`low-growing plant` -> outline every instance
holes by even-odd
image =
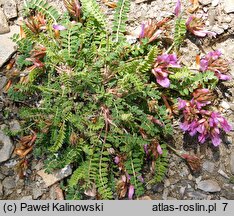
[[[9,96],[14,100],[32,103],[21,107],[20,116],[26,128],[25,133],[32,131],[36,136],[33,153],[35,157],[46,157],[45,165],[48,172],[71,164],[74,171],[65,187],[68,199],[84,199],[91,195],[97,199],[113,199],[116,195],[120,198],[137,198],[144,194],[145,184],[159,182],[163,180],[168,164],[168,155],[166,137],[173,134],[172,117],[176,114],[177,98],[182,97],[179,104],[179,109],[184,109],[184,121],[191,123],[188,111],[193,108],[189,101],[191,93],[199,89],[206,88],[212,91],[218,82],[217,73],[207,66],[206,70],[195,71],[181,65],[179,59],[173,51],[178,52],[186,33],[185,21],[178,17],[178,7],[176,17],[174,43],[165,44],[169,52],[163,52],[162,36],[167,29],[165,25],[173,21],[170,17],[160,22],[154,20],[142,25],[140,34],[135,38],[137,42],[129,43],[125,36],[127,16],[129,9],[129,0],[119,0],[115,13],[112,29],[108,23],[95,0],[63,0],[68,11],[61,15],[44,0],[28,0],[25,5],[25,19],[21,24],[21,35],[16,35],[12,38],[18,45],[18,55],[16,63],[21,72],[17,82],[8,90]],[[200,108],[194,118],[198,120],[204,118]],[[208,136],[216,125],[215,119],[208,130]],[[214,120],[218,114],[207,111]],[[146,172],[150,176],[150,180],[145,179]]]

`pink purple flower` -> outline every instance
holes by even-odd
[[[158,143],[157,147],[157,151],[161,156],[163,153],[163,152],[161,147]]]
[[[115,164],[118,164],[120,161],[120,159],[117,155],[114,159]]]
[[[144,150],[147,156],[149,153],[148,148],[148,144],[145,144],[143,147]]]
[[[60,30],[58,31],[66,30],[66,27],[63,26],[59,24],[54,24],[53,27],[54,30]]]
[[[132,200],[134,193],[134,186],[132,185],[129,186],[128,195],[128,199],[131,200]]]
[[[157,39],[159,36],[163,31],[163,29],[161,27],[170,20],[169,18],[165,18],[158,22],[155,20],[150,19],[144,22],[139,26],[136,29],[133,33],[133,35],[137,38],[141,39],[146,38],[150,41],[147,42],[150,43]]]
[[[176,6],[174,12],[174,14],[178,17],[181,12],[181,1],[179,0],[177,0]]]
[[[216,50],[210,52],[200,59],[200,71],[204,72],[208,70],[213,71],[216,77],[221,80],[230,80],[231,78],[231,76],[225,74],[228,70],[228,62],[220,58],[220,57],[222,54],[220,50]]]
[[[152,70],[152,72],[156,78],[157,83],[163,87],[167,87],[166,88],[170,86],[170,82],[168,78],[169,73],[170,73],[168,69],[171,68],[179,68],[180,66],[177,59],[176,55],[172,54],[164,54],[162,55],[157,57],[154,67]]]
[[[182,123],[181,121],[180,127],[184,132],[188,132],[191,136],[198,134],[198,140],[200,143],[204,143],[207,139],[211,139],[212,142],[214,146],[216,146],[220,145],[221,141],[220,134],[220,130],[227,132],[231,131],[231,127],[230,125],[224,117],[222,117],[220,113],[207,110],[203,109],[203,107],[210,103],[198,103],[194,98],[190,101],[186,101],[186,105],[184,100],[180,99],[179,103],[181,104],[177,105],[183,110],[183,117],[184,119]],[[208,92],[206,91],[204,90],[204,92]]]
[[[186,22],[186,26],[188,31],[193,34],[199,37],[205,37],[207,35],[215,37],[216,35],[216,33],[209,31],[204,29],[204,25],[205,26],[201,18],[202,17],[198,17],[194,15],[193,15],[189,17]]]
[[[178,108],[179,110],[185,107],[187,103],[188,102],[180,98],[178,100]]]

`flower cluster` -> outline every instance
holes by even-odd
[[[158,21],[150,19],[144,22],[139,26],[136,29],[133,33],[134,36],[140,40],[147,38],[148,39],[148,43],[150,43],[154,41],[158,38],[160,34],[162,34],[164,26],[169,20],[170,22],[170,18],[165,18],[160,21]]]
[[[163,87],[167,87],[166,88],[170,86],[170,82],[168,78],[168,76],[170,73],[169,68],[180,68],[176,55],[172,54],[164,54],[159,56],[158,56],[155,62],[154,67],[152,70],[153,75],[157,78],[156,79],[157,83]]]
[[[222,117],[220,113],[203,109],[206,105],[211,103],[209,97],[203,100],[198,96],[204,94],[210,95],[209,89],[199,89],[196,93],[197,98],[193,97],[191,101],[182,100],[179,97],[178,102],[178,109],[183,110],[183,114],[184,120],[180,125],[182,130],[188,132],[192,136],[199,134],[198,137],[199,142],[204,143],[207,139],[211,139],[214,146],[220,145],[221,141],[220,136],[222,128],[225,132],[229,132],[232,128],[224,117]]]
[[[191,16],[187,19],[186,26],[188,31],[193,34],[199,37],[204,37],[208,35],[211,36],[215,37],[216,35],[216,33],[206,30],[204,28],[205,25],[200,16],[199,18],[198,16],[193,15]]]
[[[217,50],[210,52],[200,59],[200,71],[204,72],[205,71],[209,70],[214,72],[216,77],[221,80],[230,80],[231,78],[231,76],[227,75],[226,74],[228,70],[228,62],[220,57],[222,54],[220,50]]]

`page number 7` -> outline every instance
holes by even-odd
[[[223,211],[225,211],[228,204],[229,203],[222,203],[224,206]]]

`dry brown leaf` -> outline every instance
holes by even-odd
[[[193,6],[188,8],[187,11],[187,12],[192,13],[193,13],[199,8],[199,4],[198,0],[190,0],[190,1],[193,5]]]
[[[106,2],[105,5],[111,8],[116,8],[117,6],[118,5],[114,2]]]

